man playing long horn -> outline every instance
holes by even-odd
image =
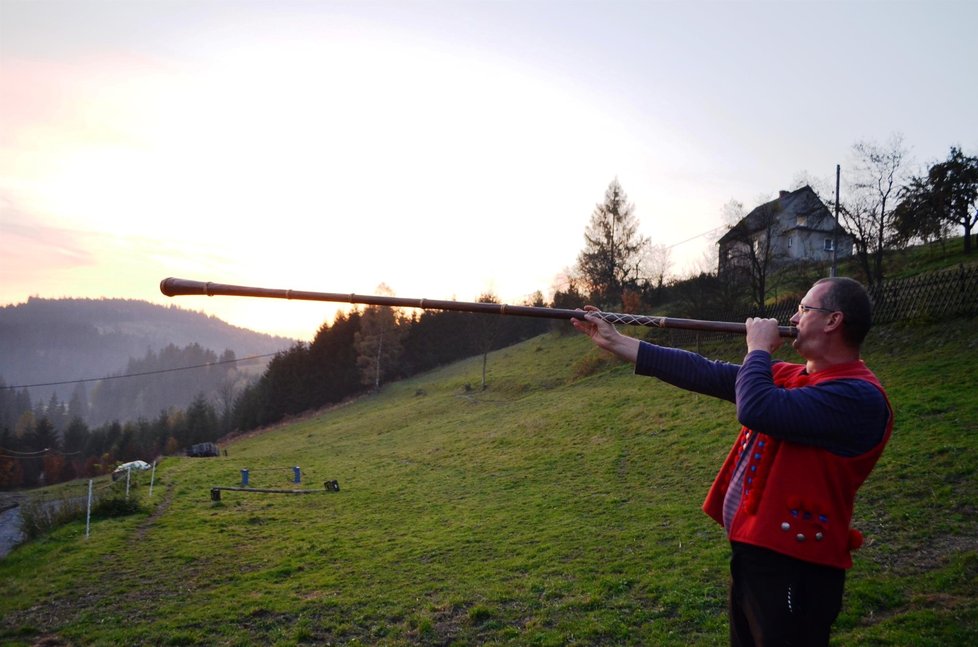
[[[893,412],[879,380],[860,360],[860,348],[871,325],[871,303],[865,288],[855,280],[839,277],[819,280],[808,291],[790,321],[799,331],[792,344],[805,364],[772,361],[772,354],[783,344],[774,319],[751,318],[746,321],[746,356],[740,365],[711,361],[695,353],[656,345],[620,334],[612,324],[591,315],[571,323],[600,347],[635,365],[636,374],[653,376],[678,387],[734,402],[742,427],[703,504],[704,511],[725,528],[732,548],[728,612],[731,645],[828,645],[830,629],[841,608],[846,569],[852,566],[851,552],[860,546],[863,537],[850,526],[856,492],[873,468],[892,432]]]

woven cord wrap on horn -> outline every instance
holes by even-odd
[[[627,314],[604,312],[593,312],[592,314],[612,324],[631,325],[637,325],[651,327],[663,327],[663,317],[659,317]]]

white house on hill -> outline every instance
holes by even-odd
[[[719,241],[719,274],[735,269],[749,269],[752,263],[762,263],[766,266],[780,266],[791,262],[810,261],[832,262],[833,249],[837,249],[837,260],[851,256],[854,243],[853,237],[837,224],[833,216],[811,188],[807,185],[794,191],[781,191],[778,198],[755,208],[725,234]]]

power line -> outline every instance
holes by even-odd
[[[41,455],[51,451],[49,447],[41,450],[26,452],[8,449],[0,446],[0,450],[19,457],[32,457]]]
[[[48,448],[43,450],[32,452],[20,452],[15,450],[11,450],[4,447],[0,447],[0,458],[26,460],[41,458],[46,455],[59,456],[73,456],[82,454],[82,451],[66,452],[61,452]]]
[[[129,378],[202,368],[251,360],[274,356],[279,353],[268,353],[229,360],[225,360],[190,366],[150,371],[120,375],[114,375],[95,378],[86,378],[52,382],[21,385],[6,385],[0,386],[0,389],[16,389],[63,385],[70,384]]]
[[[701,233],[682,241],[666,246],[667,249],[671,249],[678,246],[694,240],[711,234],[715,234],[719,230],[723,229],[725,227],[721,226],[722,227],[716,227]]]

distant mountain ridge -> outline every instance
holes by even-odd
[[[273,353],[289,348],[296,340],[264,334],[231,325],[215,317],[171,305],[164,306],[138,300],[61,298],[51,299],[32,297],[25,303],[0,307],[0,376],[7,386],[69,381],[103,376],[124,371],[130,359],[143,357],[149,351],[157,352],[170,344],[180,347],[195,343],[220,354],[229,349],[238,357]],[[47,397],[54,390],[63,401],[71,391],[72,385],[31,389],[32,398]]]

